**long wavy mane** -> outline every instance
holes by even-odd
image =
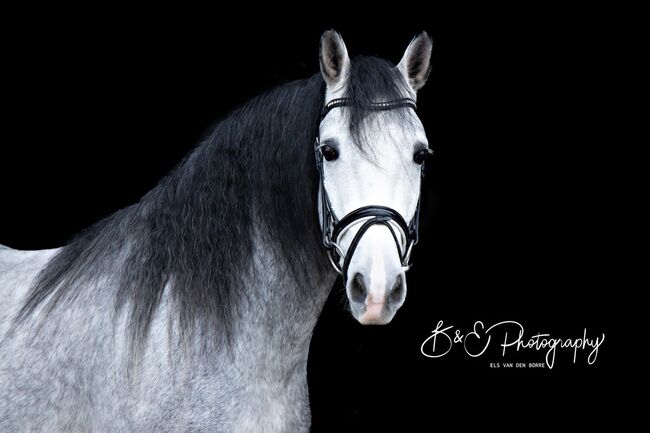
[[[313,153],[313,145],[319,124],[325,85],[319,73],[308,79],[286,84],[255,98],[218,123],[207,137],[165,178],[136,204],[118,211],[75,237],[55,256],[40,274],[16,320],[21,322],[43,303],[46,314],[64,300],[71,301],[89,283],[108,276],[117,283],[116,312],[128,307],[132,337],[139,343],[146,340],[153,316],[167,286],[177,311],[181,332],[190,335],[201,325],[220,330],[227,336],[245,289],[244,277],[250,269],[255,236],[259,236],[306,291],[310,287],[304,261],[317,261],[320,270],[326,269],[327,261],[321,245],[317,213],[318,182]],[[352,62],[347,93],[351,103],[346,110],[357,146],[365,146],[360,126],[368,113],[369,101],[397,99],[402,96],[404,81],[391,63],[372,57],[358,57]]]

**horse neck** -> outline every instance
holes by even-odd
[[[318,258],[303,257],[304,266],[300,271],[311,281],[310,287],[302,287],[300,282],[308,279],[295,278],[287,268],[284,261],[277,257],[272,245],[258,235],[255,240],[251,260],[251,270],[243,282],[245,286],[240,293],[247,298],[239,306],[234,335],[234,361],[242,371],[248,366],[250,370],[267,378],[280,375],[284,378],[288,374],[296,371],[296,367],[306,368],[309,345],[315,325],[335,279],[335,275],[332,271],[324,272]],[[295,254],[301,254],[300,246],[296,246]]]

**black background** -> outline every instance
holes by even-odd
[[[373,54],[397,62],[411,38],[425,28],[434,39],[433,69],[428,83],[419,95],[419,113],[436,156],[427,165],[420,241],[409,277],[407,302],[388,327],[362,327],[344,311],[341,290],[333,290],[313,337],[309,371],[314,431],[379,431],[393,427],[400,431],[429,431],[448,421],[463,429],[469,424],[518,428],[555,422],[566,416],[579,427],[608,415],[608,406],[617,395],[608,391],[615,354],[610,318],[617,302],[611,288],[618,285],[619,232],[612,229],[622,201],[616,181],[620,168],[613,152],[619,57],[613,16],[588,10],[449,9],[437,7],[427,12],[397,10],[382,17],[327,19],[306,11],[301,18],[276,17],[253,20],[248,16],[202,11],[187,16],[176,11],[21,11],[5,15],[3,46],[0,243],[22,249],[56,248],[81,229],[124,206],[135,202],[181,159],[213,123],[245,100],[282,82],[307,77],[317,71],[318,42],[322,31],[333,27],[342,33],[351,54]],[[558,351],[554,370],[510,370],[490,368],[489,362],[543,362],[543,353],[490,353],[472,360],[458,348],[442,359],[425,359],[419,348],[439,319],[468,331],[476,319],[489,324],[504,320],[520,321],[529,335],[544,331],[558,337],[580,338],[585,327],[591,336],[607,335],[595,365],[588,366],[583,352],[573,364],[570,352]]]

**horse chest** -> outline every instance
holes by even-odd
[[[246,387],[240,403],[241,409],[238,414],[239,421],[233,427],[233,432],[243,433],[264,431],[272,433],[279,432],[300,432],[309,430],[310,416],[308,400],[306,388],[296,383],[287,384],[282,382],[261,382],[255,383],[251,382]]]
[[[238,433],[257,433],[262,431],[270,433],[309,432],[310,418],[308,398],[306,388],[294,383],[288,383],[260,381],[236,384],[235,389],[230,389],[228,384],[206,387],[201,384],[192,391],[182,391],[184,395],[180,397],[164,391],[166,402],[152,401],[143,404],[133,412],[133,419],[137,426],[132,426],[133,431],[175,432],[180,431],[202,432],[219,431]]]

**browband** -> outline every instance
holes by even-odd
[[[417,108],[416,102],[411,98],[403,98],[386,102],[375,102],[371,103],[370,108],[371,110],[380,111],[390,110],[398,108],[408,107],[416,110]],[[350,98],[337,98],[328,102],[323,108],[321,112],[321,120],[333,109],[339,107],[349,106]]]

